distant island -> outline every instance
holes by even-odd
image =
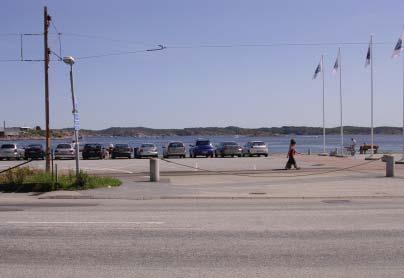
[[[226,127],[201,127],[177,129],[157,129],[142,127],[112,127],[100,130],[92,130],[84,129],[79,132],[83,136],[121,136],[138,137],[161,136],[237,136],[271,136],[294,135],[321,135],[323,131],[321,127],[292,126],[253,128],[244,128],[232,126]],[[375,134],[397,135],[402,134],[402,128],[398,127],[393,127],[381,126],[374,129]],[[344,126],[344,134],[349,135],[370,134],[370,128],[366,127]],[[38,138],[46,136],[44,130],[37,128],[30,130],[26,130],[17,136],[20,138]],[[52,137],[58,138],[69,137],[73,134],[73,128],[65,128],[61,129],[52,129]],[[340,127],[326,128],[326,134],[330,135],[334,134],[336,135],[340,133]]]

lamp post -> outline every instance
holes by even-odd
[[[76,171],[76,181],[79,182],[79,175],[80,171],[79,166],[79,133],[78,135],[79,129],[79,116],[76,101],[74,92],[73,73],[73,65],[75,61],[73,57],[69,56],[63,58],[63,62],[70,66],[70,84],[71,88],[72,104],[73,108],[72,112],[74,117],[74,127],[75,145],[75,149]]]

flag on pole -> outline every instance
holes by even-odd
[[[365,67],[368,67],[366,66],[370,65],[371,59],[371,45],[369,42],[369,44],[366,57]]]
[[[338,55],[334,64],[332,72],[334,74],[338,71],[339,65],[339,55]]]
[[[404,31],[403,31],[394,48],[393,52],[392,57],[396,57],[400,55],[400,53],[404,48],[403,44],[404,36]]]
[[[321,60],[315,70],[314,74],[313,79],[316,79],[318,74],[322,71],[321,64]]]

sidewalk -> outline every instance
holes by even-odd
[[[300,156],[298,161],[302,166],[302,170],[282,170],[278,167],[286,160],[282,157],[272,157],[267,165],[273,167],[260,170],[240,170],[242,160],[228,160],[224,159],[212,160],[220,162],[233,161],[237,162],[235,170],[222,166],[218,172],[205,172],[174,165],[170,165],[169,171],[161,172],[161,181],[157,183],[151,183],[146,175],[115,174],[124,182],[120,187],[99,189],[83,191],[59,191],[46,193],[35,196],[25,195],[30,198],[51,199],[77,199],[81,198],[98,199],[122,199],[137,200],[141,199],[202,198],[335,198],[379,198],[404,197],[404,165],[396,165],[396,178],[385,178],[385,163],[378,161],[365,162],[363,159],[347,158],[313,156]],[[209,168],[209,160],[202,160],[206,169],[215,170],[214,166]],[[1,199],[17,195],[11,195],[0,194]],[[260,167],[264,166],[265,160],[261,162]],[[190,165],[193,161],[185,161]],[[227,170],[222,172],[221,168]]]

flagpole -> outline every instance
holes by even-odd
[[[323,151],[324,155],[326,153],[325,142],[325,105],[325,87],[324,72],[324,68],[323,63],[324,59],[324,55],[322,53],[321,59],[321,63],[322,81],[322,98],[323,120]]]
[[[341,154],[343,157],[344,144],[343,125],[343,110],[342,91],[342,65],[341,52],[339,47],[338,51],[339,75],[339,81],[340,99],[340,119],[341,137]]]
[[[403,89],[402,87],[403,91],[403,147],[402,145],[403,149],[403,152],[401,161],[404,162],[404,53],[402,54],[403,58],[402,56],[403,60]]]
[[[373,109],[373,105],[374,101],[373,96],[373,35],[371,35],[370,38],[370,57],[371,75],[371,156],[373,156],[374,152],[374,128]]]

